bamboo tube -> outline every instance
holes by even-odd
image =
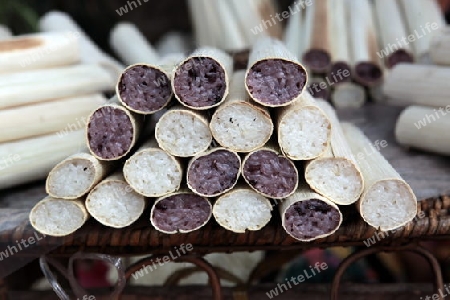
[[[8,188],[17,185],[45,178],[53,167],[67,157],[75,153],[77,153],[85,149],[84,138],[84,130],[70,132],[61,136],[53,134],[9,143],[4,143],[0,145],[0,189]]]
[[[106,91],[112,88],[114,85],[113,81],[109,74],[101,68],[95,65],[80,65],[53,69],[33,70],[21,73],[5,74],[0,75],[0,109],[37,103],[54,99],[73,97]]]
[[[330,146],[324,154],[316,159],[306,163],[305,172],[305,177],[306,181],[313,190],[329,199],[339,205],[350,205],[358,200],[364,188],[364,181],[361,173],[343,132],[338,119],[334,110],[326,101],[317,100],[318,106],[323,110],[330,120],[332,129]]]
[[[63,132],[69,128],[77,127],[76,123],[80,123],[80,119],[85,125],[87,116],[97,107],[106,103],[106,98],[99,94],[62,99],[31,105],[8,109],[0,110],[0,127],[2,130],[0,133],[0,143],[43,135],[58,132]]]
[[[190,13],[191,19],[193,23],[193,30],[197,47],[213,46],[217,46],[217,37],[210,33],[210,26],[216,26],[215,23],[211,24],[205,21],[204,16],[207,16],[206,11],[208,5],[205,6],[203,0],[188,0],[187,2]],[[205,27],[205,22],[208,25]]]
[[[403,105],[406,104],[414,104],[428,106],[445,106],[449,104],[450,92],[448,85],[450,78],[450,69],[445,67],[426,65],[408,65],[398,65],[392,69],[385,81],[384,88],[384,93],[390,102]]]
[[[21,36],[12,37],[6,40],[0,41],[0,73],[22,72],[26,70],[47,68],[64,66],[76,63],[80,60],[78,38],[76,34],[69,32],[63,33],[44,33],[32,34]]]
[[[248,188],[240,187],[241,188],[236,188],[218,198],[213,206],[213,214],[215,219],[219,225],[228,230],[238,233],[245,233],[247,230],[252,231],[256,231],[261,229],[270,221],[271,217],[272,205],[268,199]]]
[[[298,186],[299,178],[297,169],[292,161],[281,154],[278,148],[268,145],[246,155],[242,164],[242,174],[244,179],[249,186],[258,193],[268,198],[277,199],[283,199],[293,194]]]
[[[109,41],[111,47],[122,60],[128,65],[141,63],[152,64],[157,64],[159,59],[159,55],[153,47],[147,40],[140,30],[133,24],[128,22],[120,22],[115,25],[110,34]]]
[[[260,34],[265,34],[266,30],[263,26],[268,27],[264,24],[257,6],[253,1],[229,0],[234,13],[241,28],[245,38],[252,46]]]
[[[343,128],[352,150],[356,156],[364,178],[365,184],[364,191],[357,206],[362,217],[368,224],[382,231],[392,230],[401,227],[413,219],[417,212],[417,200],[411,188],[401,177],[389,163],[374,147],[368,138],[363,134],[361,130],[350,124],[344,124]],[[367,149],[371,149],[370,154],[367,154]]]
[[[78,153],[67,158],[58,164],[50,171],[46,181],[46,191],[52,198],[69,199],[76,199],[85,196],[98,183],[111,172],[114,167],[114,165],[110,163],[99,161],[93,156],[87,153]]]
[[[268,109],[251,103],[249,96],[245,89],[245,70],[234,72],[230,85],[230,92],[223,104],[217,108],[210,121],[210,127],[213,137],[220,145],[233,151],[242,152],[249,152],[261,147],[270,139],[273,131],[273,124]]]
[[[186,233],[198,230],[199,229],[208,223],[212,215],[212,206],[209,200],[183,189],[182,190],[160,198],[156,200],[151,210],[150,216],[150,220],[153,226],[159,231],[167,234]]]
[[[315,98],[317,98],[325,100],[329,99],[331,87],[327,83],[325,78],[324,77],[316,76],[318,77],[313,77],[309,80],[307,89],[310,94]]]
[[[395,131],[396,140],[400,144],[407,147],[411,147],[427,151],[444,155],[450,155],[450,105],[448,105],[444,108],[435,109],[419,106],[411,106],[405,109],[398,118]]]
[[[250,54],[245,81],[247,91],[255,102],[265,106],[275,107],[286,106],[292,103],[299,98],[306,85],[308,78],[306,71],[293,54],[289,52],[282,42],[266,37],[261,37],[254,46]]]
[[[286,232],[293,238],[303,242],[307,242],[326,237],[336,232],[342,223],[343,217],[338,206],[326,198],[315,193],[306,185],[301,185],[295,193],[279,204],[279,210],[282,221],[282,225]]]
[[[283,30],[281,22],[279,21],[279,17],[276,17],[277,15],[278,8],[275,1],[271,0],[249,0],[255,5],[260,16],[261,20],[268,20],[272,21],[266,30],[268,35],[274,38],[281,39]]]
[[[220,48],[229,51],[242,51],[248,49],[250,46],[250,42],[246,39],[242,29],[240,28],[237,17],[233,11],[232,3],[228,1],[208,1],[208,6],[212,7],[215,13],[216,22],[220,24],[221,30],[220,42],[219,44]]]
[[[328,72],[331,66],[330,43],[330,35],[329,25],[331,12],[330,10],[331,0],[322,0],[318,1],[313,1],[311,6],[306,9],[313,10],[313,17],[306,20],[313,22],[310,24],[304,25],[310,32],[306,37],[303,51],[302,61],[312,72],[323,73]]]
[[[174,54],[181,53],[185,56],[189,51],[190,47],[189,38],[180,32],[171,31],[163,35],[155,45],[156,50],[160,57],[165,56],[169,54]]]
[[[365,89],[361,86],[351,82],[343,82],[342,84],[336,85],[331,95],[331,100],[333,104],[336,108],[358,108],[363,106],[366,100],[366,93]]]
[[[84,205],[84,199],[69,200],[47,197],[37,203],[30,212],[29,219],[31,224],[34,229],[42,234],[51,236],[60,237],[66,236],[71,234],[83,226],[89,217],[89,215]]]
[[[286,28],[284,32],[283,41],[285,43],[286,47],[290,52],[294,54],[297,59],[300,59],[302,53],[304,48],[304,42],[302,34],[302,29],[304,24],[303,15],[301,11],[292,14],[288,20]],[[298,5],[299,1],[294,2],[294,6]]]
[[[125,179],[130,186],[138,193],[147,197],[161,197],[177,191],[180,187],[183,175],[183,169],[179,160],[159,148],[155,140],[150,140],[138,149],[124,164],[123,171]]]
[[[109,161],[119,160],[127,155],[132,149],[138,140],[143,124],[143,119],[136,115],[130,112],[125,108],[116,104],[107,104],[98,108],[89,116],[87,125],[86,138],[88,148],[93,156],[100,160]]]
[[[168,110],[159,120],[156,125],[155,133],[155,137],[158,143],[159,147],[174,156],[183,157],[187,157],[194,156],[208,149],[212,141],[212,135],[208,125],[208,121],[201,114],[179,107],[175,107]]]
[[[437,7],[435,0],[399,0],[402,5],[401,6],[403,10],[406,21],[408,34],[408,41],[412,43],[416,61],[423,62],[427,61],[430,49],[431,39],[438,28],[444,27],[446,23],[442,14]]]
[[[225,99],[228,94],[229,86],[229,78],[233,71],[233,60],[228,54],[220,50],[212,48],[200,48],[195,51],[175,68],[172,77],[172,88],[177,99],[184,106],[197,110],[205,110],[220,105]]]
[[[8,27],[5,26],[0,24],[0,41],[10,39],[13,35],[11,31]]]
[[[409,42],[407,42],[407,33],[403,21],[398,1],[386,0],[378,0],[373,2],[374,6],[375,15],[378,21],[379,32],[382,43],[380,47],[383,50],[384,60],[387,67],[391,68],[397,64],[402,63],[412,63],[414,60],[412,50]],[[401,42],[401,38],[405,38]]]
[[[378,42],[376,36],[375,26],[372,14],[372,8],[369,0],[352,1],[347,0],[350,8],[350,22],[351,48],[353,56],[354,69],[352,73],[356,81],[361,84],[367,86],[375,86],[380,84],[383,78],[383,71],[379,62],[378,51]]]
[[[107,70],[113,78],[117,78],[125,67],[100,49],[75,22],[68,14],[58,11],[50,11],[43,16],[39,21],[39,27],[41,31],[48,32],[52,32],[69,31],[75,34],[79,37],[81,61],[88,64],[98,64]]]
[[[317,103],[308,92],[303,92],[300,99],[292,105],[284,108],[278,112],[277,123],[277,127],[278,143],[283,154],[293,160],[308,160],[313,159],[323,154],[327,150],[331,132],[331,124],[329,119],[317,105]]]
[[[330,18],[328,30],[329,30],[330,46],[331,65],[330,70],[327,76],[331,78],[338,74],[344,73],[349,75],[347,76],[339,76],[338,80],[334,83],[338,84],[342,82],[347,82],[351,81],[351,67],[352,59],[350,53],[350,43],[349,30],[348,30],[350,23],[348,19],[349,15],[348,7],[346,4],[346,0],[331,0],[329,4],[329,18]]]
[[[434,64],[446,66],[450,66],[450,27],[446,27],[436,32],[436,33],[431,40],[430,53],[430,57]]]
[[[123,228],[132,224],[141,216],[146,206],[146,201],[145,197],[135,192],[126,182],[121,173],[115,173],[102,181],[97,185],[93,189],[88,195],[86,199],[86,208],[92,217],[105,226],[116,228]]]
[[[191,159],[188,164],[186,178],[188,188],[193,192],[203,197],[216,197],[229,191],[236,185],[241,172],[241,160],[238,154],[235,152],[219,147],[199,154]]]

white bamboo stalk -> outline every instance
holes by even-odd
[[[352,63],[351,62],[350,50],[349,33],[349,27],[350,23],[348,19],[349,14],[346,8],[346,0],[331,0],[329,6],[330,12],[329,11],[330,20],[329,25],[330,34],[329,32],[330,40],[330,49],[331,59],[333,63],[340,62],[348,64]]]
[[[9,109],[0,110],[0,127],[2,130],[0,133],[0,143],[43,135],[53,133],[71,127],[75,127],[80,124],[79,128],[80,130],[87,121],[89,114],[98,107],[106,103],[106,98],[99,94],[68,98],[60,99],[48,102],[41,103]]]
[[[231,6],[241,28],[246,40],[252,44],[255,42],[259,35],[264,34],[265,28],[259,26],[263,26],[261,16],[259,12],[257,7],[253,1],[230,0]]]
[[[163,57],[169,54],[175,54],[180,53],[186,55],[190,50],[189,37],[184,35],[180,32],[171,31],[163,35],[155,45],[155,47],[159,56]]]
[[[384,93],[390,102],[402,105],[407,104],[414,104],[428,106],[445,106],[449,104],[450,90],[448,87],[450,79],[450,68],[438,66],[413,64],[415,65],[403,64],[405,65],[398,65],[392,69],[385,81],[384,88]]]
[[[0,144],[0,189],[8,188],[17,185],[45,178],[53,167],[62,160],[71,155],[77,153],[86,149],[85,142],[85,129],[59,135],[55,134],[47,135],[35,138],[22,140],[15,142]]]
[[[366,100],[366,94],[365,89],[361,86],[357,84],[350,82],[345,82],[338,85],[336,85],[331,95],[331,100],[333,104],[336,108],[348,108],[352,107],[354,108],[358,108],[363,106]]]
[[[211,6],[214,10],[217,24],[220,24],[221,30],[220,42],[219,44],[221,49],[232,51],[241,51],[250,48],[250,41],[247,40],[243,32],[238,23],[238,19],[233,10],[231,2],[227,1],[208,1],[208,6]]]
[[[114,78],[117,78],[124,67],[123,65],[101,50],[83,31],[68,14],[58,11],[50,11],[40,18],[39,27],[41,31],[52,32],[69,31],[79,36],[81,56],[81,62],[89,64],[98,64],[107,69]]]
[[[283,41],[286,45],[287,49],[292,53],[300,60],[303,52],[304,47],[303,40],[304,35],[303,28],[304,24],[302,11],[297,12],[291,15],[287,22],[288,22],[284,33]]]
[[[442,65],[446,66],[450,66],[450,27],[447,26],[441,29],[435,34],[431,40],[430,53],[430,57],[434,64]]]
[[[448,105],[444,108],[442,107],[438,109],[420,106],[411,106],[405,109],[398,118],[395,130],[396,139],[398,143],[404,146],[423,150],[448,156],[450,156],[450,105]]]
[[[73,66],[50,69],[32,70],[22,73],[4,74],[0,75],[0,108],[12,107],[42,102],[54,99],[79,96],[85,94],[91,94],[114,89],[114,81],[108,72],[96,65],[77,65]]]

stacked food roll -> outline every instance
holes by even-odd
[[[213,218],[222,227],[236,233],[259,230],[269,223],[275,206],[281,217],[281,225],[291,238],[306,242],[325,237],[336,232],[344,219],[339,206],[357,204],[363,218],[371,225],[384,231],[403,226],[415,216],[416,200],[410,188],[381,155],[360,162],[356,158],[370,143],[361,132],[356,139],[352,128],[342,128],[333,108],[325,102],[314,99],[305,89],[308,79],[305,68],[283,43],[273,38],[263,37],[258,39],[251,51],[246,70],[233,70],[233,60],[227,53],[215,48],[199,48],[168,71],[155,63],[136,64],[124,70],[117,84],[117,94],[111,102],[97,108],[88,118],[85,137],[88,151],[69,157],[57,165],[48,175],[46,187],[49,196],[37,204],[30,213],[30,221],[35,229],[45,234],[59,236],[71,234],[83,225],[90,215],[105,227],[122,228],[134,223],[147,210],[148,225],[165,234],[180,234],[198,230]],[[395,195],[395,208],[385,208]],[[166,85],[153,84],[161,75]],[[48,215],[46,211],[63,212]]]

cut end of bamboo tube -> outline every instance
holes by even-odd
[[[379,65],[372,62],[366,61],[368,62],[359,62],[355,67],[353,74],[355,81],[365,86],[369,86],[370,87],[375,86],[381,84],[383,77],[383,72]]]
[[[386,65],[388,68],[392,68],[398,64],[407,63],[412,63],[414,62],[414,58],[412,53],[405,49],[400,49],[394,52],[386,58]]]

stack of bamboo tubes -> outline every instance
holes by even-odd
[[[167,234],[185,233],[200,229],[213,217],[220,226],[237,233],[261,229],[271,220],[273,206],[278,208],[283,227],[290,236],[301,241],[309,241],[330,235],[338,229],[343,219],[339,206],[356,204],[366,223],[382,230],[390,230],[404,225],[415,217],[417,206],[416,199],[410,188],[379,152],[363,157],[372,144],[361,131],[351,125],[341,125],[332,107],[324,101],[315,99],[305,90],[308,76],[304,67],[282,42],[268,37],[260,37],[252,48],[246,70],[234,70],[232,57],[218,48],[200,47],[186,57],[164,61],[137,62],[140,50],[127,51],[120,46],[124,37],[129,44],[141,45],[143,52],[152,48],[148,43],[134,42],[128,38],[145,41],[134,26],[126,26],[135,33],[124,36],[113,32],[111,36],[117,52],[134,64],[121,71],[112,102],[98,107],[88,118],[85,137],[89,153],[78,153],[60,162],[48,175],[46,185],[48,197],[37,203],[30,213],[30,222],[35,229],[44,234],[59,236],[71,234],[83,225],[90,215],[104,226],[119,228],[128,226],[140,218],[147,206],[151,205],[149,221],[157,231]],[[185,49],[180,48],[172,52],[183,53]]]
[[[84,140],[84,128],[86,119],[93,110],[107,101],[102,92],[114,90],[115,75],[95,61],[88,61],[83,58],[93,55],[82,52],[86,44],[94,45],[86,40],[83,32],[76,26],[64,28],[61,21],[49,21],[55,13],[48,13],[41,21],[44,32],[14,37],[7,29],[2,29],[0,35],[0,129],[0,189],[45,178],[48,173],[61,159],[85,149]],[[75,23],[67,16],[61,16],[67,22]],[[51,32],[50,28],[57,28],[59,32]],[[124,68],[119,66],[119,71]]]

